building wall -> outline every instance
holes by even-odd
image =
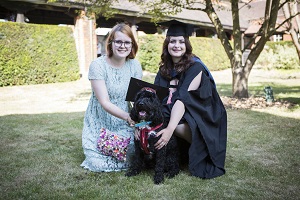
[[[85,16],[85,12],[83,10],[81,14],[81,15],[75,18],[75,23],[74,34],[78,56],[80,70],[80,74],[82,78],[87,78],[87,75],[90,63],[97,57],[97,38],[95,32],[96,27],[95,26],[95,20],[92,19]]]
[[[290,34],[284,34],[283,37],[283,41],[292,41],[292,38]]]

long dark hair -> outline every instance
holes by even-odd
[[[172,76],[171,78],[170,72],[171,74],[171,69],[174,68],[175,69],[177,73],[181,73],[187,70],[194,62],[191,58],[195,55],[192,53],[192,49],[193,50],[190,42],[189,37],[184,37],[185,41],[186,49],[186,51],[180,60],[177,64],[174,64],[171,56],[168,51],[168,45],[170,41],[170,37],[173,37],[171,36],[166,36],[166,37],[163,44],[162,52],[161,56],[161,60],[159,64],[159,68],[162,76],[168,80],[171,80]]]

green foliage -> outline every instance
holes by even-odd
[[[221,43],[219,39],[208,38],[200,37],[192,37],[190,38],[192,45],[193,49],[193,53],[201,58],[201,59],[210,70],[213,71],[221,70],[226,69],[231,67],[230,62]]]
[[[230,63],[224,50],[222,45],[219,40],[208,38],[195,37],[191,37],[190,40],[192,44],[193,48],[193,53],[201,58],[201,59],[207,66],[212,71],[216,70],[220,70],[230,68]],[[154,73],[158,72],[158,65],[160,61],[160,57],[162,52],[162,47],[165,36],[159,35],[152,35],[147,35],[139,37],[139,49],[137,57],[141,63],[144,70]]]
[[[292,42],[267,42],[262,52],[256,62],[256,65],[263,68],[270,69],[292,69],[299,70],[300,68],[299,60],[297,54],[296,50]]]
[[[68,27],[64,27],[49,25],[40,25],[20,23],[7,22],[3,23],[0,23],[1,36],[0,41],[0,86],[49,83],[71,81],[79,79],[79,70],[77,54],[72,30]]]
[[[164,36],[158,35],[153,35],[149,34],[144,36],[139,37],[139,48],[137,57],[141,64],[143,68],[143,70],[155,73],[158,71],[161,53],[162,51],[162,45],[164,40]]]

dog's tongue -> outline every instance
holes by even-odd
[[[145,116],[146,114],[146,112],[144,111],[140,111],[139,114],[141,116]]]

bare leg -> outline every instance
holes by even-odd
[[[179,124],[176,128],[174,132],[176,136],[177,136],[184,139],[188,142],[191,143],[192,141],[192,137],[190,128],[187,123],[183,123],[185,124]]]

